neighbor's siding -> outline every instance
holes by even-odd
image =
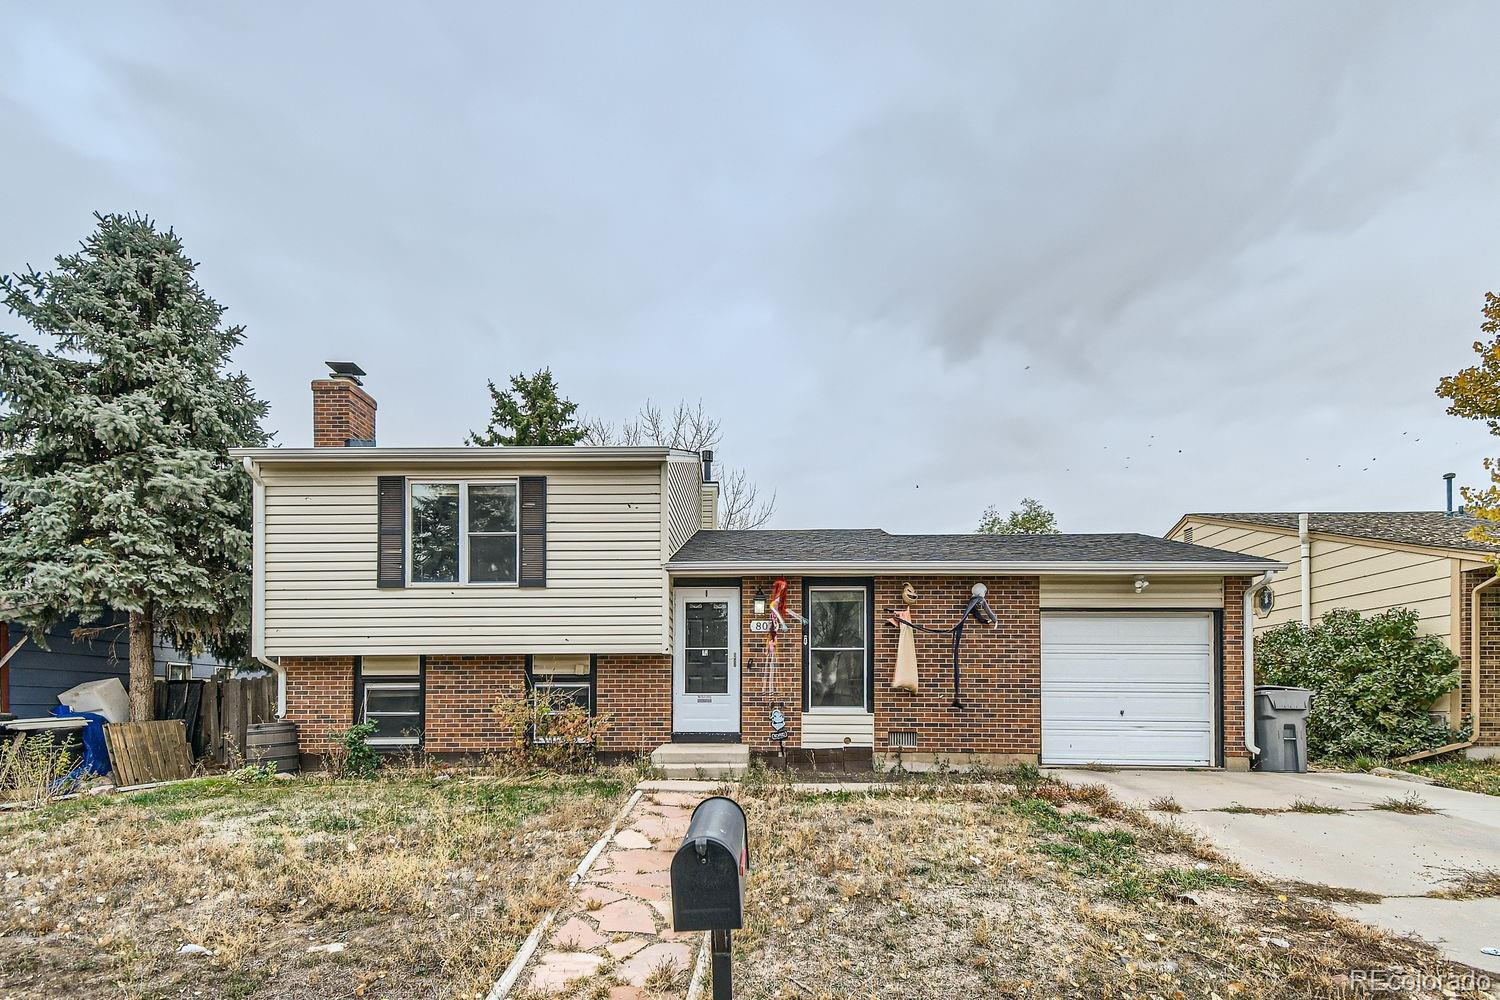
[[[1044,609],[1206,609],[1223,607],[1223,579],[1219,577],[1153,577],[1147,574],[1149,585],[1143,592],[1136,594],[1134,577],[1119,577],[1045,576],[1040,578],[1040,606]]]
[[[376,588],[376,475],[404,472],[387,467],[266,467],[265,610],[267,655],[329,655],[598,652],[662,652],[667,649],[661,466],[655,465],[504,469],[472,465],[419,471],[420,478],[474,478],[546,475],[548,483],[547,587],[541,588],[420,586],[392,589]]]
[[[700,490],[701,519],[700,526],[707,530],[713,530],[718,528],[718,504],[720,493],[720,487],[718,482],[711,482],[702,483]]]
[[[1312,616],[1315,621],[1328,611],[1345,607],[1369,615],[1398,606],[1417,611],[1421,633],[1449,637],[1452,624],[1452,564],[1449,556],[1322,537],[1314,534],[1311,539]],[[1288,570],[1278,573],[1271,586],[1276,595],[1276,608],[1267,618],[1256,617],[1257,634],[1280,624],[1301,621],[1301,587],[1297,533],[1188,520],[1194,527],[1194,543],[1273,559],[1288,564]],[[1181,530],[1172,537],[1181,540]]]

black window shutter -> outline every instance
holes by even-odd
[[[520,501],[519,534],[520,563],[518,584],[523,587],[546,587],[546,523],[547,493],[546,476],[524,476],[519,479]]]
[[[405,584],[405,537],[406,479],[400,476],[380,476],[378,481],[377,586],[381,588],[402,588]]]

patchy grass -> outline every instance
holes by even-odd
[[[1441,786],[1492,795],[1500,795],[1500,759],[1472,760],[1466,758],[1461,754],[1450,754],[1434,760],[1414,762],[1398,766],[1404,770],[1433,779]]]
[[[765,786],[740,792],[752,829],[775,832],[752,840],[745,929],[735,936],[737,996],[758,1000],[898,995],[916,1000],[964,996],[1033,997],[1322,997],[1346,993],[1348,969],[1378,968],[1438,973],[1457,971],[1422,944],[1393,938],[1333,913],[1324,902],[1261,882],[1222,858],[1182,828],[1121,805],[1100,788],[1074,788],[1042,780],[1010,786],[954,783],[860,795],[819,795],[788,786]]]
[[[1164,795],[1153,799],[1147,805],[1148,810],[1176,814],[1184,812],[1183,808],[1172,795]]]
[[[65,997],[100,995],[154,998],[201,996],[285,998],[483,996],[541,914],[561,898],[566,877],[624,799],[626,783],[616,778],[502,778],[479,773],[394,770],[374,780],[205,778],[136,793],[74,799],[0,819],[0,996]],[[195,957],[176,954],[182,944],[202,945],[214,954]],[[308,953],[309,946],[345,942],[342,954]]]
[[[1388,811],[1411,815],[1426,814],[1433,814],[1438,811],[1429,806],[1424,798],[1414,791],[1402,796],[1391,796],[1373,804],[1371,808],[1377,810]]]
[[[1318,802],[1315,800],[1298,798],[1287,808],[1287,812],[1296,813],[1325,815],[1334,814],[1343,814],[1346,810]]]

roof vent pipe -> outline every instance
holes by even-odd
[[[714,451],[706,449],[700,452],[702,463],[702,478],[704,482],[710,482],[714,481],[713,476]]]
[[[1444,474],[1442,478],[1445,480],[1446,498],[1446,512],[1447,516],[1453,516],[1455,512],[1453,498],[1453,483],[1457,473],[1449,472]]]

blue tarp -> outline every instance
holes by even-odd
[[[93,712],[76,712],[65,706],[57,705],[51,713],[58,717],[77,717],[86,719],[89,723],[81,730],[81,739],[84,753],[80,763],[57,783],[62,787],[68,787],[91,777],[109,775],[111,766],[104,734],[104,727],[108,721],[104,716]]]

